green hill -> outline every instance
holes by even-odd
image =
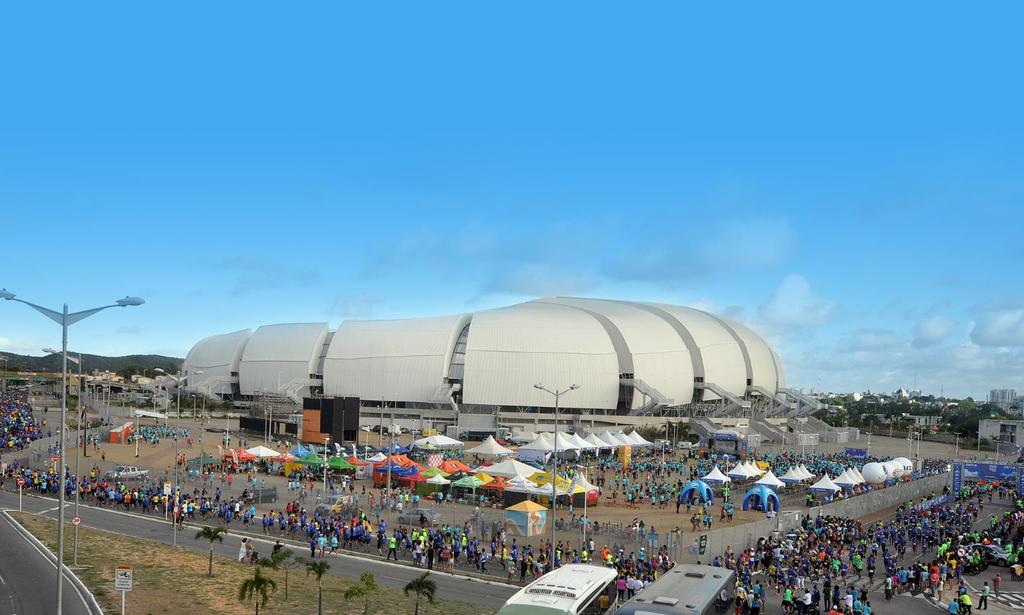
[[[90,373],[95,370],[115,372],[127,376],[156,368],[161,368],[172,374],[176,373],[180,370],[183,360],[179,358],[156,355],[130,355],[118,357],[110,357],[88,354],[83,354],[83,371]],[[60,353],[41,356],[20,355],[8,352],[0,352],[0,356],[8,357],[7,368],[10,372],[22,371],[29,372],[58,372],[61,368],[61,357]],[[78,372],[78,366],[69,360],[68,365],[69,372]],[[68,355],[78,358],[73,352]]]

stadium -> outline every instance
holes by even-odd
[[[461,430],[536,429],[549,424],[556,397],[534,385],[540,383],[550,390],[578,386],[558,399],[564,420],[591,425],[664,423],[666,416],[720,422],[756,419],[769,439],[776,428],[767,419],[796,417],[817,409],[818,403],[786,387],[784,367],[778,355],[758,334],[740,323],[690,307],[617,300],[556,297],[463,314],[395,320],[346,320],[333,332],[327,323],[275,324],[208,337],[195,344],[183,363],[188,389],[253,407],[262,403],[322,408],[325,400],[344,400],[348,409],[358,408],[362,425],[392,420],[416,428],[427,422],[436,430],[454,426]]]

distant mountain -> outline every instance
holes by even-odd
[[[118,372],[123,375],[130,375],[157,368],[161,368],[172,374],[176,373],[180,370],[183,360],[179,358],[156,355],[132,355],[117,357],[83,354],[83,371],[90,374],[95,370]],[[36,357],[5,352],[0,352],[2,356],[8,357],[7,368],[11,371],[46,372],[58,372],[61,368],[61,353]],[[69,372],[77,373],[79,367],[69,359],[68,364]],[[77,354],[69,353],[69,357],[78,358]]]

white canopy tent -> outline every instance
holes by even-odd
[[[616,438],[609,432],[606,431],[596,436],[596,437],[607,444],[605,445],[614,448],[618,448],[624,445]]]
[[[585,440],[593,445],[598,448],[604,449],[611,448],[616,448],[607,442],[602,440],[595,434],[591,434],[585,438]]]
[[[867,482],[863,476],[857,468],[853,467],[850,470],[851,474],[857,478],[860,484]]]
[[[643,447],[652,447],[653,443],[648,441],[641,436],[635,429],[625,437],[630,440],[634,446]]]
[[[774,489],[782,488],[786,486],[784,482],[780,480],[770,470],[754,483],[768,486]]]
[[[834,483],[827,473],[818,481],[808,488],[812,490],[836,492],[842,489]]]
[[[811,473],[803,464],[799,464],[796,469],[802,476],[804,480],[808,480],[814,478],[815,474]]]
[[[435,485],[439,485],[441,486],[451,484],[449,483],[453,482],[445,478],[439,474],[437,474],[426,481],[427,484]]]
[[[537,484],[531,481],[523,475],[517,475],[506,480],[506,488],[510,487],[514,488],[523,489],[536,488]]]
[[[753,476],[760,476],[766,472],[763,470],[752,461],[748,460],[746,463],[746,467],[749,469]]]
[[[796,467],[790,467],[780,478],[783,482],[787,482],[798,483],[804,480],[803,476],[798,473]]]
[[[261,445],[246,449],[246,452],[254,455],[260,458],[272,458],[281,456],[281,453],[267,447]]]
[[[700,479],[706,482],[719,483],[727,483],[732,482],[730,478],[721,472],[721,471],[717,465],[708,474]]]
[[[752,473],[749,467],[741,463],[732,468],[727,474],[728,477],[738,480],[745,480],[756,477],[757,474]]]
[[[465,452],[483,456],[490,456],[494,457],[510,455],[514,452],[498,443],[490,434],[481,444],[465,451]]]
[[[526,443],[531,442],[536,439],[538,434],[533,432],[525,431],[523,432],[517,433],[510,436],[510,440],[517,443]]]
[[[517,477],[521,477],[525,478],[534,475],[538,470],[532,466],[523,463],[514,459],[507,459],[489,466],[482,466],[475,469],[474,472],[484,472],[492,476],[498,476],[510,479]]]
[[[441,434],[436,434],[413,441],[413,446],[419,448],[428,448],[449,449],[462,448],[464,444],[460,441]]]

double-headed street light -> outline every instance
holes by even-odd
[[[177,407],[174,440],[175,448],[174,471],[174,486],[172,495],[174,504],[172,510],[173,537],[172,540],[174,546],[176,546],[177,529],[178,525],[177,516],[179,509],[178,493],[179,485],[178,455],[179,453],[178,443],[180,436],[180,397],[182,384],[189,378],[180,374],[176,376],[168,373],[164,370],[160,368],[155,368],[154,371],[158,372],[172,379],[176,383],[177,403]]]
[[[558,420],[560,396],[578,389],[579,385],[573,384],[567,388],[560,391],[556,389],[552,390],[547,388],[540,383],[536,383],[533,388],[549,393],[554,396],[555,400],[554,413],[554,463],[551,475],[552,492],[551,503],[551,570],[555,569],[555,523],[557,491],[556,492],[559,447],[558,446]],[[571,492],[568,497],[572,498]]]
[[[29,306],[55,322],[62,326],[62,396],[60,426],[60,443],[58,457],[60,468],[60,488],[58,494],[58,525],[57,572],[56,615],[62,615],[64,552],[64,518],[66,476],[64,460],[65,425],[67,408],[67,347],[68,327],[105,309],[116,307],[140,306],[146,302],[139,297],[125,297],[112,304],[77,312],[69,313],[66,302],[61,313],[18,298],[4,287],[0,292],[0,299],[19,302]]]
[[[82,447],[78,447],[78,440],[82,440],[81,431],[81,424],[85,413],[83,412],[81,393],[78,397],[78,402],[76,428],[76,436],[75,479],[74,516],[79,517],[79,482],[81,474],[80,469],[80,459],[84,443]],[[78,524],[73,524],[73,565],[78,566]],[[83,359],[80,352],[78,358],[69,355],[67,359],[77,364],[79,368],[79,387],[82,387],[82,369]],[[50,347],[46,347],[41,350],[49,354],[57,354],[59,351]]]

